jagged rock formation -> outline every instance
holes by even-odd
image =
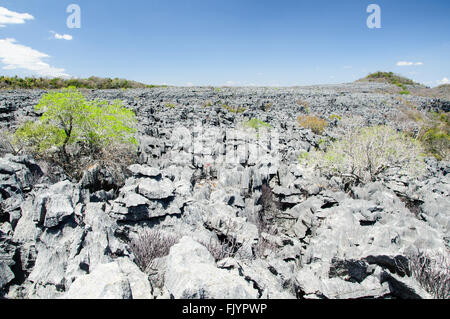
[[[327,180],[298,165],[298,155],[320,145],[321,137],[297,125],[295,118],[306,110],[297,100],[306,101],[312,112],[326,116],[335,114],[343,117],[358,114],[370,124],[396,125],[395,118],[400,104],[397,96],[381,94],[384,84],[374,83],[337,86],[271,89],[265,88],[225,88],[218,91],[213,88],[180,88],[92,91],[86,93],[90,98],[120,99],[136,111],[139,121],[139,162],[129,167],[126,182],[117,189],[102,189],[108,174],[99,167],[91,168],[78,183],[64,179],[55,182],[46,175],[43,165],[26,156],[4,155],[0,160],[0,291],[7,298],[379,298],[431,298],[406,270],[406,256],[417,249],[434,251],[448,257],[450,217],[449,163],[427,159],[427,176],[415,181],[394,170],[385,175],[383,181],[355,188],[352,193],[343,192],[339,179]],[[178,241],[167,256],[156,259],[148,269],[139,269],[129,242],[142,230],[152,228],[177,237]],[[11,91],[0,93],[0,127],[13,129],[21,121],[38,116],[33,109],[43,91]],[[446,109],[447,101],[410,96],[405,98],[423,110]],[[245,118],[258,118],[270,124],[274,129],[255,131],[240,125]],[[218,260],[209,242],[232,243],[231,251]],[[246,108],[243,113],[232,113],[224,105]],[[170,102],[176,107],[165,107]]]

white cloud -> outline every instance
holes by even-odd
[[[352,66],[344,66],[343,69],[352,69]]]
[[[48,77],[69,77],[62,68],[55,68],[44,62],[42,59],[49,58],[49,55],[20,44],[17,44],[15,39],[9,38],[4,39],[0,39],[0,62],[6,65],[2,68],[6,70],[23,69],[31,71],[39,76]]]
[[[57,33],[53,31],[50,31],[54,36],[55,39],[66,40],[68,40],[69,41],[73,39],[72,35],[64,34],[62,35]]]
[[[9,10],[3,7],[0,7],[0,27],[4,27],[8,24],[22,24],[26,22],[26,20],[33,20],[34,18],[33,16],[27,13],[19,13],[12,11]]]
[[[403,61],[399,61],[398,63],[397,61],[397,66],[422,66],[423,64],[423,62],[413,62]]]
[[[450,84],[450,80],[446,77],[445,76],[442,80],[438,80],[437,83],[441,85],[442,84]]]

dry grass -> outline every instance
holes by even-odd
[[[419,253],[409,256],[409,272],[419,283],[422,287],[436,299],[450,299],[450,266],[448,258],[442,255],[434,256],[419,252]]]
[[[318,117],[314,116],[310,116],[306,115],[308,116],[298,116],[297,120],[300,126],[306,128],[311,129],[314,133],[319,135],[323,134],[323,133],[325,129],[328,125],[327,121]]]

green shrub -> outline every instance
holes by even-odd
[[[300,126],[306,128],[311,129],[314,133],[319,135],[323,134],[324,131],[328,124],[326,120],[319,118],[315,116],[298,116],[297,120]]]
[[[54,161],[62,166],[71,177],[78,177],[81,172],[83,162],[82,157],[92,160],[119,162],[124,160],[123,153],[134,153],[138,142],[135,137],[136,129],[136,120],[134,112],[124,107],[121,101],[112,102],[96,100],[86,101],[82,94],[74,87],[70,87],[58,92],[52,92],[44,95],[35,109],[44,112],[38,121],[25,123],[15,132],[14,143],[40,157]]]
[[[400,91],[399,94],[403,95],[407,95],[411,94],[410,91],[404,90],[402,91]]]
[[[417,176],[423,173],[425,168],[422,152],[423,150],[419,142],[404,134],[397,132],[391,128],[386,126],[378,126],[374,127],[367,127],[349,133],[341,139],[334,142],[330,145],[326,151],[321,151],[317,150],[310,152],[307,156],[303,154],[301,163],[307,166],[311,166],[319,169],[322,174],[328,177],[335,176],[350,178],[354,183],[364,183],[378,180],[380,175],[388,169],[396,167],[404,170],[413,176]]]
[[[169,103],[165,103],[165,107],[170,108],[175,108],[175,104]]]
[[[244,126],[254,129],[258,131],[261,128],[271,128],[273,127],[269,124],[265,122],[255,118],[253,118],[246,122],[244,122]]]
[[[336,119],[340,121],[342,118],[341,116],[334,114],[333,114],[328,118],[331,120],[332,120]]]

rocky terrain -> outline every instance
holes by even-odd
[[[136,112],[139,122],[139,161],[128,168],[128,175],[124,185],[117,185],[101,166],[91,167],[79,182],[65,179],[63,175],[51,175],[46,165],[26,155],[14,155],[5,150],[0,161],[0,295],[5,298],[334,298],[430,298],[434,297],[412,275],[407,266],[408,257],[418,250],[439,256],[448,257],[450,241],[450,163],[427,158],[427,174],[419,179],[412,179],[396,170],[387,172],[382,181],[359,186],[348,192],[338,178],[326,179],[299,164],[299,154],[321,145],[322,137],[298,125],[295,117],[309,113],[329,118],[333,114],[343,119],[358,116],[368,125],[386,124],[401,129],[398,117],[404,104],[413,104],[421,111],[450,111],[450,101],[410,95],[388,94],[391,86],[381,83],[355,83],[351,84],[290,88],[167,88],[85,91],[87,97],[122,101]],[[25,120],[39,116],[33,109],[45,91],[0,91],[0,128],[12,130]],[[131,244],[139,235],[149,229],[174,240],[167,256],[155,258],[144,270]],[[271,125],[271,129],[256,131],[241,124],[251,118],[257,118]],[[325,135],[332,135],[340,121],[335,117]]]

